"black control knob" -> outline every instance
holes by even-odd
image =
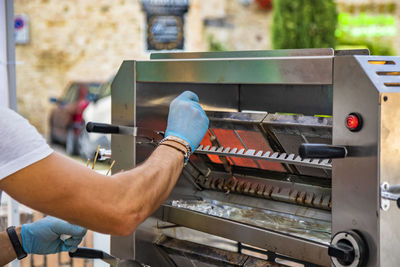
[[[337,259],[341,264],[345,266],[349,265],[354,262],[355,254],[353,246],[346,240],[341,240],[335,245],[330,245],[328,249],[328,255]]]
[[[341,158],[345,158],[347,155],[347,151],[346,147],[342,146],[329,145],[325,144],[313,144],[305,143],[300,146],[299,151],[299,155],[303,158],[307,158],[312,159],[316,158],[321,159]]]
[[[331,244],[328,249],[328,253],[335,267],[343,267],[348,266],[361,267],[366,266],[368,258],[368,252],[367,247],[363,239],[360,234],[355,231],[349,230],[351,231],[340,232],[336,233],[332,240]]]

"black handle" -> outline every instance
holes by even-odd
[[[349,265],[354,262],[355,257],[355,253],[354,249],[351,245],[338,241],[340,242],[336,245],[330,245],[328,249],[328,255],[335,258],[342,264],[346,266]]]
[[[87,132],[99,133],[108,134],[119,134],[120,132],[119,126],[110,124],[100,123],[93,122],[89,122],[86,124],[86,128]]]
[[[323,144],[302,144],[299,149],[299,155],[303,158],[310,158],[308,159],[317,158],[323,159],[340,158],[345,158],[347,155],[347,151],[346,147],[342,146],[338,146]]]
[[[94,249],[86,248],[79,247],[75,252],[69,252],[69,256],[72,257],[78,258],[95,259],[104,259],[105,257],[105,253],[102,251]]]

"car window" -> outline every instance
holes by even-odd
[[[63,98],[63,102],[67,103],[71,103],[75,101],[77,101],[76,100],[78,96],[78,91],[79,85],[75,83],[68,88]]]
[[[82,88],[86,88],[84,89],[87,90],[86,94],[87,96],[92,95],[98,95],[100,91],[101,93],[100,87],[101,89],[101,84],[99,83],[74,83],[69,86],[62,99],[63,103],[72,103],[76,102],[79,96],[79,93]]]
[[[86,88],[87,88],[88,92],[86,96],[86,98],[88,101],[92,101],[98,98],[96,97],[101,93],[102,89],[101,90],[102,86],[100,83],[88,83],[90,84],[85,84]]]
[[[92,94],[99,94],[99,93],[101,89],[101,84],[99,83],[89,83],[88,85],[87,83],[88,92]]]

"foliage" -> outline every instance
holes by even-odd
[[[226,51],[228,50],[223,43],[215,39],[214,35],[209,35],[208,37],[208,41],[209,51],[213,52],[217,52]]]
[[[354,15],[347,13],[340,13],[338,27],[335,33],[339,47],[359,47],[363,46],[369,49],[372,55],[395,55],[393,44],[393,40],[397,33],[396,22],[394,16],[388,15],[369,15],[365,13]]]
[[[395,16],[385,14],[375,15],[369,15],[366,13],[360,13],[360,14],[356,16],[349,13],[348,13],[343,12],[338,15],[338,18],[339,26],[371,26],[378,25],[387,26],[391,26],[395,25],[396,21],[394,17]]]
[[[313,48],[335,47],[335,32],[337,21],[337,12],[334,0],[274,0],[274,13],[272,31],[272,37],[273,47],[276,49]]]

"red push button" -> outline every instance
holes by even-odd
[[[346,126],[349,130],[354,132],[359,131],[362,127],[362,120],[361,115],[360,115],[357,113],[351,113],[347,116],[346,121]]]

